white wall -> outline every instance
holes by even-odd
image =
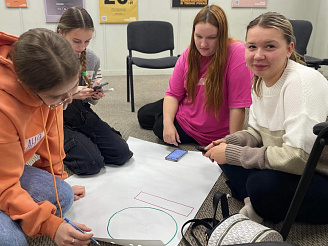
[[[312,18],[315,20],[315,25],[313,25],[314,30],[313,30],[315,35],[311,35],[312,45],[312,49],[307,52],[313,56],[321,58],[328,58],[328,14],[327,16],[328,10],[328,0],[316,0],[317,3],[318,1],[320,7],[316,14],[313,14]],[[328,66],[322,66],[321,70],[326,77],[328,77]],[[312,13],[307,13],[310,14]]]
[[[231,8],[232,0],[209,0],[209,4],[218,4],[224,9],[227,15],[229,23],[230,35],[244,41],[245,33],[245,29],[250,20],[267,11],[276,11],[281,13],[291,19],[304,19],[309,20],[313,23],[314,28],[308,48],[308,54],[323,58],[328,58],[328,47],[327,43],[328,35],[328,16],[327,18],[328,5],[327,0],[268,0],[268,8]],[[104,75],[124,75],[126,72],[125,63],[127,54],[126,39],[126,28],[127,24],[99,24],[98,0],[85,0],[86,8],[93,18],[96,30],[90,46],[100,57]],[[193,19],[200,8],[171,8],[171,0],[138,0],[139,20],[163,20],[171,22],[174,26],[175,44],[175,54],[180,54],[189,44]],[[45,23],[44,0],[29,0],[27,9],[13,8],[5,8],[4,0],[0,5],[0,30],[6,32],[13,34],[18,35],[31,28],[40,27],[44,27],[52,30],[56,30],[56,23]],[[158,70],[142,69],[134,68],[134,74],[170,74],[173,69]]]

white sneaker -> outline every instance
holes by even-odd
[[[263,218],[258,215],[255,211],[252,205],[249,197],[246,197],[244,200],[245,205],[244,206],[239,212],[239,213],[244,215],[246,216],[253,221],[258,222],[256,223],[261,223],[263,222]]]

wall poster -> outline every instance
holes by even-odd
[[[128,23],[133,22],[138,20],[138,0],[99,0],[99,11],[100,23]]]
[[[57,23],[64,12],[67,9],[71,7],[76,6],[84,8],[84,0],[55,0],[57,1],[51,0],[44,0],[45,13],[46,17],[46,22],[49,23],[53,22]]]
[[[267,1],[269,0],[232,0],[232,7],[248,8],[266,8],[267,6]]]
[[[172,0],[172,7],[202,7],[208,5],[208,0]]]
[[[5,0],[5,4],[7,8],[27,8],[27,0]]]

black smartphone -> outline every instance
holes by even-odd
[[[92,88],[95,92],[98,88],[99,89],[108,84],[108,82],[104,82],[106,83],[102,83],[98,85],[96,85],[93,87]]]
[[[196,146],[195,148],[199,151],[201,151],[204,155],[207,151],[206,149],[205,151],[205,146]]]
[[[165,157],[166,160],[174,161],[175,162],[179,161],[182,157],[188,153],[188,151],[179,149],[175,149],[175,150],[170,153],[170,154]]]

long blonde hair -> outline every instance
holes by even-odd
[[[217,39],[217,44],[216,51],[212,58],[207,70],[205,77],[205,94],[207,99],[204,106],[207,111],[213,110],[216,117],[218,116],[218,112],[223,102],[223,85],[224,75],[228,54],[228,46],[232,39],[228,38],[228,23],[226,15],[222,8],[217,5],[212,5],[203,7],[196,16],[193,23],[193,28],[191,38],[190,48],[188,56],[188,69],[186,77],[186,84],[188,99],[195,100],[195,93],[199,78],[200,68],[200,54],[196,47],[194,37],[195,27],[199,22],[208,23],[218,28]]]
[[[58,24],[57,28],[57,32],[61,31],[64,35],[74,29],[83,29],[90,30],[94,31],[94,26],[93,21],[91,17],[87,11],[83,8],[79,7],[71,7],[66,10],[61,17]],[[90,81],[86,75],[86,51],[85,49],[82,53],[81,51],[80,61],[82,69],[81,70],[81,74],[88,85],[88,87],[91,87],[92,85]]]
[[[281,31],[282,34],[288,45],[292,42],[295,43],[296,41],[295,37],[293,33],[293,29],[291,24],[287,18],[281,14],[276,12],[268,12],[259,16],[250,22],[248,26],[247,27],[246,38],[247,36],[248,30],[256,26],[259,26],[263,28],[275,28]],[[254,74],[254,78],[253,89],[255,93],[258,97],[261,97],[261,90],[260,90],[263,79],[260,77]],[[289,59],[304,65],[304,58],[298,53],[294,49]]]

